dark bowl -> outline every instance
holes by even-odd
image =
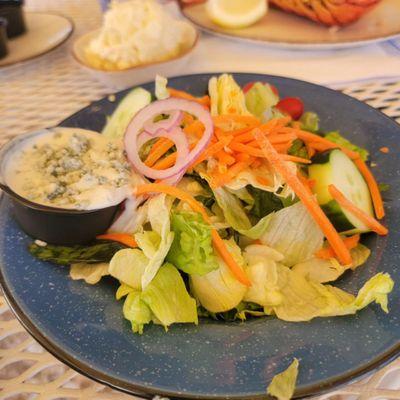
[[[7,28],[7,34],[8,38],[16,37],[26,32],[26,26],[24,18],[22,6],[23,6],[23,0],[0,0],[0,16],[8,21]]]
[[[32,202],[22,197],[13,191],[6,183],[4,176],[4,170],[9,157],[11,153],[21,142],[39,134],[43,133],[43,131],[39,131],[19,136],[10,141],[0,149],[0,187],[11,200],[13,214],[21,227],[27,234],[37,239],[53,244],[61,244],[66,245],[88,243],[98,235],[105,232],[110,226],[118,213],[121,204],[117,204],[109,207],[91,210],[75,210],[59,208],[47,206]]]

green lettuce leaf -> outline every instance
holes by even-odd
[[[266,111],[269,110],[279,102],[279,98],[271,89],[270,85],[259,82],[256,82],[251,88],[245,95],[245,100],[247,109],[254,115],[259,118],[262,119]]]
[[[369,152],[365,149],[358,146],[352,143],[341,135],[336,131],[326,133],[325,138],[342,146],[348,149],[356,152],[359,153],[361,158],[365,161],[367,160],[369,156]]]
[[[323,239],[323,234],[321,230],[302,203],[299,202],[291,206],[284,208],[272,215],[265,231],[260,238],[262,243],[274,248],[284,255],[283,264],[290,266],[309,259],[314,255],[314,253],[322,247]]]
[[[218,268],[218,265],[213,250],[211,232],[211,226],[207,223],[205,223],[203,218],[199,213],[189,212],[180,212],[178,213],[172,213],[171,220],[172,231],[174,232],[174,239],[166,259],[181,270],[189,274],[194,274],[203,275]]]
[[[163,263],[170,248],[173,241],[174,235],[170,230],[170,224],[169,207],[166,202],[166,197],[163,193],[148,200],[148,219],[151,225],[152,231],[147,231],[136,233],[135,238],[140,248],[148,259],[148,261],[141,279],[142,288],[144,289],[152,280]]]
[[[217,270],[212,271],[207,274],[202,276],[196,275],[190,275],[190,281],[191,291],[203,307],[210,312],[215,313],[225,312],[234,308],[241,302],[246,291],[246,287],[237,280],[233,275],[228,267],[218,255],[217,260],[219,267]],[[244,262],[240,249],[232,239],[228,241],[224,241],[230,253],[239,266],[244,267]]]
[[[76,280],[85,280],[86,283],[91,284],[95,284],[99,282],[103,276],[109,275],[109,270],[108,272],[109,264],[107,263],[90,264],[84,263],[76,263],[71,265],[70,270],[70,275],[71,279]]]
[[[268,394],[275,397],[279,400],[290,400],[294,394],[298,373],[299,363],[297,359],[295,358],[291,365],[284,371],[274,376],[270,384],[267,389]]]
[[[250,114],[246,107],[245,97],[241,89],[234,79],[232,75],[223,74],[218,77],[212,77],[209,82],[209,92],[211,104],[210,110],[212,115],[220,115],[227,114],[235,110],[235,114],[244,115],[248,115]]]
[[[108,137],[115,139],[122,139],[123,136],[129,123],[138,111],[151,103],[151,93],[140,87],[132,90],[123,98],[112,115],[108,119],[106,124],[101,133]]]

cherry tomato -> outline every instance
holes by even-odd
[[[302,101],[298,98],[292,97],[286,97],[279,101],[276,107],[280,111],[289,115],[295,120],[297,120],[302,116],[304,109],[304,105]]]
[[[242,89],[244,93],[246,93],[253,87],[256,82],[249,82]],[[279,97],[279,93],[277,89],[274,85],[270,84],[268,85],[270,86],[272,91],[275,95]]]

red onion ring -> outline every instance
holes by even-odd
[[[169,98],[168,99],[156,101],[145,107],[137,113],[128,126],[125,134],[124,143],[128,158],[138,172],[149,178],[163,180],[174,176],[186,170],[198,157],[207,146],[211,139],[213,132],[213,123],[210,113],[202,106],[195,102],[183,99]],[[189,154],[182,156],[179,152],[175,165],[164,170],[156,170],[145,165],[139,157],[139,148],[138,138],[142,133],[146,122],[154,120],[156,116],[166,113],[171,113],[171,110],[177,110],[182,112],[186,112],[198,118],[203,124],[205,128],[203,136]],[[171,136],[172,132],[168,131],[168,137],[176,143],[175,140],[180,141],[177,131]],[[184,134],[178,126],[174,130],[178,130]]]
[[[167,111],[162,114],[168,114],[168,118],[160,120],[161,121],[153,122],[152,120],[148,120],[143,126],[144,130],[154,135],[159,129],[163,129],[167,131],[172,129],[174,127],[178,126],[181,122],[183,118],[183,113],[179,110],[173,110],[171,111]]]

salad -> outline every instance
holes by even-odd
[[[71,279],[83,279],[90,284],[96,284],[106,275],[119,281],[115,299],[123,301],[122,311],[135,333],[143,333],[145,326],[152,323],[162,325],[166,330],[174,323],[199,323],[199,316],[229,321],[269,316],[288,321],[308,321],[314,318],[353,314],[375,301],[388,313],[388,296],[394,285],[388,273],[379,272],[365,283],[356,296],[332,285],[343,274],[361,267],[370,256],[370,249],[361,243],[361,236],[369,231],[383,236],[389,232],[379,221],[385,214],[380,188],[367,165],[368,151],[347,140],[338,132],[321,132],[317,114],[305,110],[302,101],[296,98],[280,98],[279,89],[266,82],[253,82],[241,88],[230,74],[210,78],[207,95],[200,97],[168,87],[166,78],[156,77],[155,99],[143,88],[135,88],[123,99],[108,120],[102,134],[119,145],[131,165],[132,183],[131,195],[125,200],[123,210],[108,231],[88,245],[56,246],[37,241],[30,246],[31,253],[40,259],[70,266]]]

